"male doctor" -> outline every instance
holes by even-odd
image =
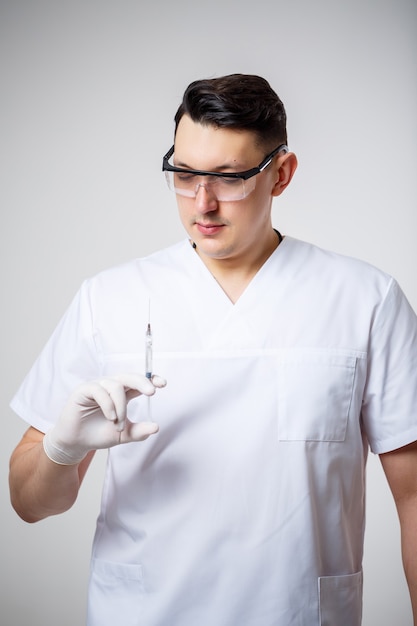
[[[108,462],[92,557],[87,626],[357,626],[361,625],[365,471],[368,448],[379,455],[397,506],[401,527],[404,565],[417,624],[417,318],[394,279],[368,264],[331,253],[281,234],[271,226],[271,203],[288,186],[297,167],[296,155],[287,149],[286,118],[282,102],[264,79],[249,75],[234,75],[191,83],[175,116],[175,142],[162,161],[168,187],[176,194],[180,218],[189,237],[168,249],[100,273],[84,284],[11,403],[14,409],[30,426],[10,458],[10,488],[13,507],[29,523],[66,511],[74,504],[83,478],[97,449],[109,448]],[[159,376],[143,377],[144,347],[140,327],[145,330],[151,301],[154,362]],[[147,395],[151,398],[153,420],[147,419]]]

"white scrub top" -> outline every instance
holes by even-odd
[[[128,371],[144,372],[144,349],[149,297],[154,341],[154,372],[166,378],[169,384],[152,398],[152,412],[161,432],[144,442],[123,445],[110,450],[92,557],[87,626],[358,626],[361,622],[365,484],[365,466],[368,447],[379,454],[417,440],[417,319],[395,281],[374,267],[286,237],[233,306],[187,240],[151,256],[106,271],[86,281],[11,404],[17,413],[36,428],[46,432],[56,420],[71,390],[81,381]],[[129,405],[130,420],[139,420],[145,415],[146,399],[138,398]]]

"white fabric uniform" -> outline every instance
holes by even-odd
[[[144,336],[151,297],[155,373],[167,378],[168,385],[152,398],[153,415],[161,431],[146,441],[117,447],[110,451],[92,558],[88,626],[357,626],[361,623],[365,464],[368,446],[378,454],[417,440],[417,319],[395,281],[366,263],[342,257],[287,237],[256,275],[237,303],[233,306],[187,241],[150,256],[107,271],[86,282],[11,404],[17,413],[39,430],[48,431],[73,387],[81,381],[128,371],[144,372]],[[141,397],[130,404],[130,419],[139,421],[146,401]]]

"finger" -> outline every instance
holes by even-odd
[[[114,409],[113,415],[110,419],[116,423],[117,427],[117,431],[122,431],[124,427],[126,416],[126,408],[127,402],[125,390],[123,384],[115,380],[109,378],[107,379],[103,379],[99,381],[99,385],[106,391],[113,405]]]
[[[100,409],[102,413],[107,420],[113,421],[117,420],[117,415],[114,403],[107,390],[101,385],[99,381],[94,381],[80,386],[74,393],[71,399],[71,402],[75,403],[82,412],[83,417],[87,417],[91,414],[97,412],[97,409]]]
[[[149,393],[142,392],[146,395],[153,395],[156,388],[162,388],[166,386],[167,382],[165,379],[157,375],[153,375],[151,379],[152,385],[154,386],[153,393]],[[142,394],[135,389],[128,389],[126,392],[126,396],[128,401]]]
[[[154,386],[158,388],[162,388],[166,386],[167,382],[165,379],[157,375],[153,375],[151,379],[152,382]]]
[[[155,388],[151,381],[144,375],[136,373],[125,373],[114,376],[113,378],[121,383],[125,388],[125,390],[131,390],[132,392],[136,392],[136,396],[141,394],[148,395],[153,395],[155,392]],[[131,394],[133,398],[135,396]]]

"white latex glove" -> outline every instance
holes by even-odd
[[[156,388],[165,386],[166,382],[162,378],[155,376],[150,380],[141,374],[123,374],[82,384],[72,394],[57,423],[44,437],[43,444],[45,452],[49,458],[57,464],[66,465],[78,464],[89,451],[108,448],[124,443],[141,441],[158,431],[158,425],[153,422],[131,423],[126,416],[127,403],[132,399],[142,394],[149,396],[154,394]]]

